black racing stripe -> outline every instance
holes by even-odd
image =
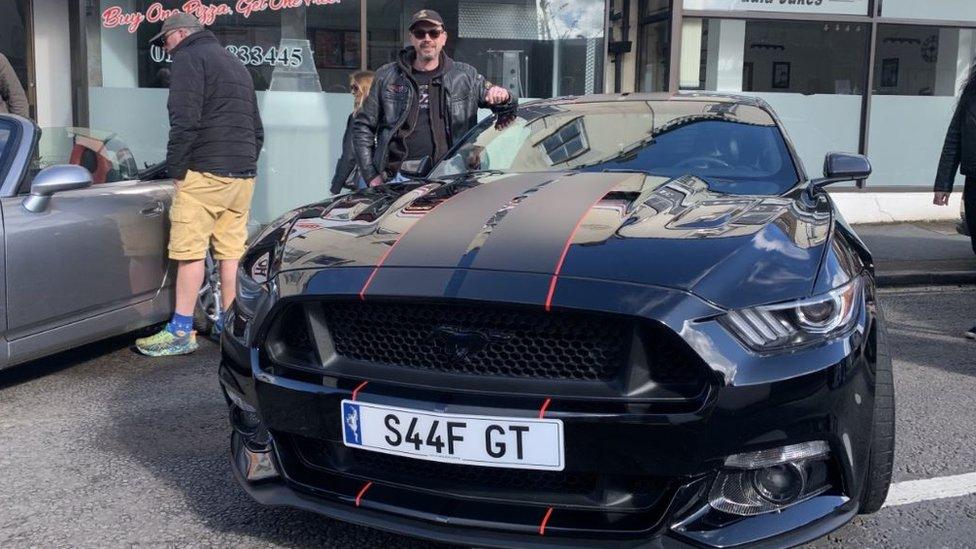
[[[456,267],[468,249],[471,243],[483,230],[487,222],[491,219],[514,198],[540,183],[540,176],[535,174],[505,176],[465,190],[428,213],[413,226],[409,232],[402,237],[384,263],[383,267],[412,266],[437,267]]]
[[[632,174],[580,173],[563,176],[528,197],[512,210],[492,232],[471,264],[471,269],[480,269],[546,273],[554,273],[567,241],[582,218],[595,203]]]

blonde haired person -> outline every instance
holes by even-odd
[[[330,188],[332,194],[340,193],[345,185],[355,189],[365,187],[365,183],[360,176],[353,147],[352,132],[353,118],[361,108],[365,99],[369,92],[373,81],[374,72],[370,71],[357,71],[350,75],[350,90],[354,98],[354,108],[348,119],[343,139],[342,153],[337,162]]]

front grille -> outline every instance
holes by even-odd
[[[668,484],[660,479],[639,475],[624,475],[611,472],[581,471],[541,471],[473,466],[429,461],[345,447],[342,443],[291,435],[289,439],[305,467],[409,488],[419,488],[440,493],[505,499],[514,497],[520,500],[535,500],[600,506],[623,493],[632,494],[628,505],[622,506],[619,510],[641,508],[653,505],[665,492]]]
[[[611,317],[565,312],[552,313],[522,309],[469,305],[332,302],[321,305],[337,354],[356,360],[441,372],[507,377],[589,381],[608,381],[614,378],[626,359],[632,341],[633,323]]]

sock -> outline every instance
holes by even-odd
[[[174,313],[171,321],[167,326],[167,330],[174,335],[181,336],[180,332],[183,332],[182,336],[189,334],[193,327],[193,316],[186,316]]]

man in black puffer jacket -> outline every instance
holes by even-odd
[[[169,174],[175,181],[176,192],[170,213],[169,258],[178,261],[175,314],[165,329],[156,335],[137,340],[137,349],[151,357],[192,353],[197,347],[193,325],[193,315],[199,290],[204,279],[204,259],[212,241],[215,259],[220,261],[223,310],[228,310],[236,295],[236,272],[245,248],[246,228],[254,186],[257,159],[263,143],[263,130],[251,76],[239,60],[224,49],[212,33],[190,14],[179,13],[165,20],[161,31],[151,42],[161,39],[172,58],[168,106],[170,129],[166,163]]]
[[[412,46],[403,50],[397,62],[388,64],[378,69],[370,92],[354,120],[353,139],[360,175],[372,186],[398,179],[401,163],[429,158],[432,164],[443,158],[449,148],[477,123],[477,108],[490,108],[497,114],[514,113],[518,100],[504,88],[491,84],[470,65],[454,61],[442,51],[447,39],[441,16],[433,10],[422,10],[414,14],[409,30]]]

